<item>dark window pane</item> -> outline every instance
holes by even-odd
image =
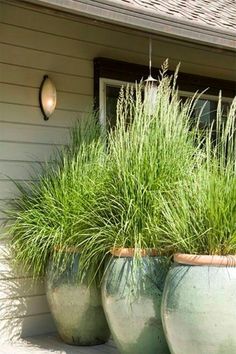
[[[217,112],[218,101],[211,100],[207,99],[199,99],[196,103],[192,116],[193,119],[197,119],[201,112],[200,119],[200,128],[204,129],[203,128],[210,125],[214,121],[216,120]],[[106,85],[106,120],[107,128],[110,129],[114,128],[116,124],[117,105],[117,101],[119,97],[121,86],[114,86]],[[226,102],[222,102],[221,107],[223,114],[223,119],[226,119],[227,115],[230,105],[230,103]],[[182,101],[185,102],[188,97],[181,97]]]
[[[114,127],[116,124],[116,118],[117,104],[117,100],[118,100],[121,87],[108,86],[107,84],[106,89],[106,120],[107,128],[110,129],[114,128]]]
[[[217,113],[218,101],[216,101],[205,99],[199,99],[196,103],[193,111],[192,118],[194,119],[198,119],[200,114],[200,128],[203,128],[210,125],[213,121],[216,121]],[[223,114],[223,119],[226,119],[227,115],[230,105],[230,103],[226,102],[222,102],[221,107]],[[187,99],[187,97],[181,97],[181,98],[184,103]]]

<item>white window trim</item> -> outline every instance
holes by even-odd
[[[219,96],[215,95],[201,94],[199,91],[199,95],[198,93],[197,97],[200,96],[199,99],[209,100],[214,101],[218,101],[219,97]],[[178,91],[180,97],[181,96],[188,97],[192,97],[195,93],[196,92],[184,91]],[[234,98],[226,97],[222,96],[222,102],[227,102],[232,103],[233,99]]]
[[[127,81],[125,81],[117,80],[105,78],[100,78],[99,81],[99,121],[101,125],[102,129],[106,129],[106,87],[107,85],[116,87],[120,87],[125,86],[128,84],[135,84]]]

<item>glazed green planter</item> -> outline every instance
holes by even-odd
[[[121,354],[165,354],[169,353],[168,347],[164,335],[161,320],[160,308],[163,288],[165,279],[169,266],[165,258],[151,257],[142,257],[137,265],[134,261],[132,257],[117,258],[113,257],[106,272],[102,287],[102,296],[103,306],[113,339],[118,349]]]
[[[208,265],[192,265],[175,263],[171,268],[167,277],[163,295],[162,310],[162,316],[163,324],[167,340],[172,354],[231,354],[236,353],[236,267],[230,267],[230,257],[227,262],[229,266],[223,266],[223,257],[220,257],[220,262],[217,266],[212,264],[212,257],[210,257]]]
[[[72,345],[95,345],[104,343],[110,338],[110,333],[101,303],[101,292],[96,285],[92,285],[88,286],[86,280],[82,283],[78,281],[79,255],[71,256],[74,258],[64,266],[63,271],[58,272],[58,267],[55,266],[53,262],[49,263],[46,276],[46,293],[50,309],[54,319],[59,334],[63,341]]]

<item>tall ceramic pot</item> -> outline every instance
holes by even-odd
[[[236,256],[200,256],[181,254],[177,254],[174,258],[175,262],[168,274],[164,290],[162,306],[162,316],[163,324],[168,343],[172,354],[231,354],[236,353]]]
[[[112,251],[112,257],[104,277],[102,288],[102,298],[105,314],[114,340],[121,354],[165,354],[169,353],[168,347],[165,339],[161,321],[160,307],[165,278],[169,267],[169,263],[165,257],[157,257],[155,251],[150,253],[142,249],[142,257],[136,260],[133,259],[134,249],[117,249]]]
[[[104,343],[110,338],[110,333],[102,306],[100,289],[94,284],[88,284],[85,279],[82,283],[78,280],[79,264],[80,257],[78,253],[73,253],[68,257],[69,249],[61,256],[61,262],[64,264],[56,265],[52,260],[48,265],[46,277],[46,293],[50,309],[56,324],[57,329],[62,340],[68,344],[75,345],[95,345]]]

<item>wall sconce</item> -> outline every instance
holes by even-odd
[[[41,84],[39,94],[39,99],[40,107],[44,117],[44,120],[48,120],[55,110],[57,101],[57,95],[56,88],[54,84],[47,75],[45,75]]]

